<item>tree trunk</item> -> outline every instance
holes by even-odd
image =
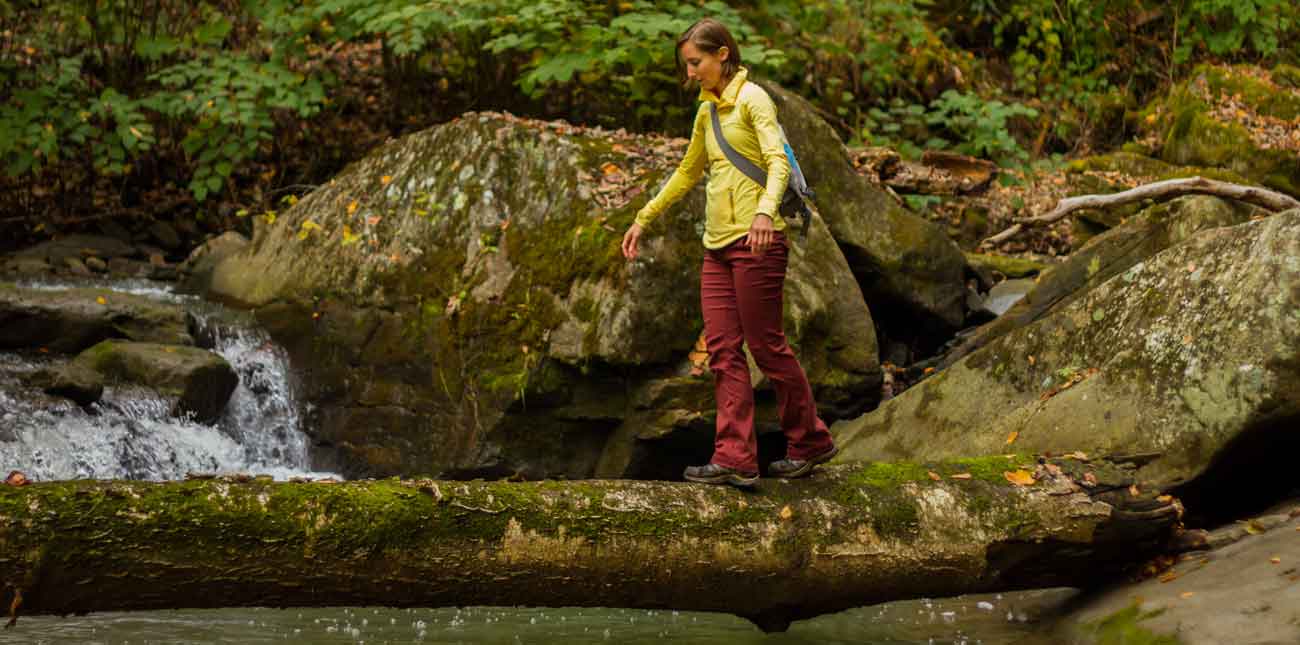
[[[1085,586],[1101,581],[1163,547],[1178,512],[1169,501],[1130,489],[1129,471],[1109,464],[1064,461],[1036,466],[1039,479],[1029,486],[1012,485],[1003,473],[1034,465],[1033,458],[997,457],[929,464],[835,465],[803,481],[766,480],[755,494],[705,485],[641,481],[451,482],[434,480],[278,483],[265,478],[205,479],[169,483],[76,481],[0,487],[0,566],[6,608],[20,590],[19,614],[232,606],[597,606],[717,611],[744,616],[766,630],[784,630],[792,620],[890,600],[1053,585]]]

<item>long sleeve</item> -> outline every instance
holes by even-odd
[[[661,214],[680,199],[697,183],[704,173],[707,161],[705,142],[706,133],[704,117],[706,110],[697,110],[689,145],[683,158],[668,181],[655,197],[648,202],[638,213],[635,222],[643,227],[647,226]]]
[[[785,191],[790,173],[790,167],[780,133],[775,105],[766,92],[755,92],[752,100],[741,104],[748,107],[750,121],[753,125],[766,168],[767,178],[765,189],[758,202],[757,213],[775,215]]]

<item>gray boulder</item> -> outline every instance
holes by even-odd
[[[302,369],[318,442],[338,448],[340,470],[353,474],[440,473],[455,476],[589,477],[604,462],[604,472],[628,472],[630,460],[604,453],[628,454],[628,442],[659,442],[687,431],[695,445],[711,446],[711,435],[680,419],[711,414],[711,378],[692,373],[691,353],[702,329],[698,290],[704,193],[702,184],[651,228],[640,260],[630,264],[620,256],[620,239],[638,209],[666,178],[682,153],[685,141],[588,131],[494,114],[469,114],[456,121],[388,143],[270,222],[260,221],[250,247],[218,263],[208,284],[210,296],[251,308]],[[875,400],[880,378],[872,319],[851,272],[823,224],[817,223],[806,242],[795,245],[786,287],[786,328],[829,415],[856,413]],[[691,394],[636,408],[631,397],[661,380],[686,381]]]
[[[1164,488],[1190,481],[1231,450],[1239,457],[1289,439],[1300,422],[1300,229],[1300,209],[1258,221],[1204,231],[1109,280],[1039,322],[1004,335],[865,416],[834,427],[845,460],[926,460],[1010,452],[1142,455],[1142,478]]]
[[[175,401],[173,413],[179,415],[191,415],[200,422],[209,423],[217,420],[238,384],[238,377],[227,361],[215,353],[197,347],[113,340],[106,340],[84,351],[61,371],[62,376],[90,371],[102,376],[109,383],[130,383],[148,387]]]
[[[46,348],[52,352],[75,353],[108,338],[123,338],[140,341],[187,345],[195,344],[188,330],[186,314],[182,308],[130,294],[103,289],[85,288],[57,290],[27,288],[0,282],[0,349]]]
[[[1046,269],[1036,280],[1032,289],[997,318],[981,326],[945,357],[942,365],[947,366],[1009,332],[1022,328],[1068,305],[1095,287],[1126,271],[1143,260],[1204,230],[1246,222],[1252,212],[1250,208],[1210,196],[1198,195],[1178,198],[1146,209],[1137,216],[1093,238],[1064,262]]]
[[[958,246],[939,227],[905,210],[891,197],[856,173],[841,140],[807,101],[770,83],[763,84],[778,105],[779,117],[793,148],[798,152],[800,164],[817,194],[816,205],[848,262],[874,314],[887,317],[880,323],[899,336],[942,335],[958,330],[964,322],[964,258]]]

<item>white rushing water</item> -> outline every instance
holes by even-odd
[[[107,387],[101,401],[84,410],[69,401],[47,397],[23,388],[21,376],[52,364],[49,359],[0,352],[0,475],[16,469],[35,480],[104,479],[176,480],[189,474],[236,473],[270,474],[280,480],[293,476],[325,477],[333,474],[310,471],[308,439],[303,432],[286,353],[261,330],[249,326],[215,322],[218,309],[149,286],[113,285],[114,289],[206,309],[197,313],[202,335],[214,339],[213,350],[227,360],[239,376],[239,384],[217,424],[207,425],[171,415],[171,404],[149,390],[136,387]],[[28,285],[52,289],[67,288],[61,285]]]

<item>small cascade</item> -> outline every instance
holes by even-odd
[[[24,384],[24,375],[52,366],[55,361],[46,355],[0,353],[0,475],[18,469],[34,480],[97,479],[174,480],[193,474],[255,473],[284,479],[295,476],[326,477],[334,474],[310,471],[309,438],[303,433],[286,353],[247,318],[196,299],[136,286],[114,284],[110,288],[186,305],[193,317],[196,337],[229,362],[239,376],[239,384],[216,425],[207,425],[171,415],[171,403],[149,389],[132,386],[108,386],[99,402],[84,409],[65,399],[51,397]],[[54,289],[68,287],[61,285],[26,285]]]

